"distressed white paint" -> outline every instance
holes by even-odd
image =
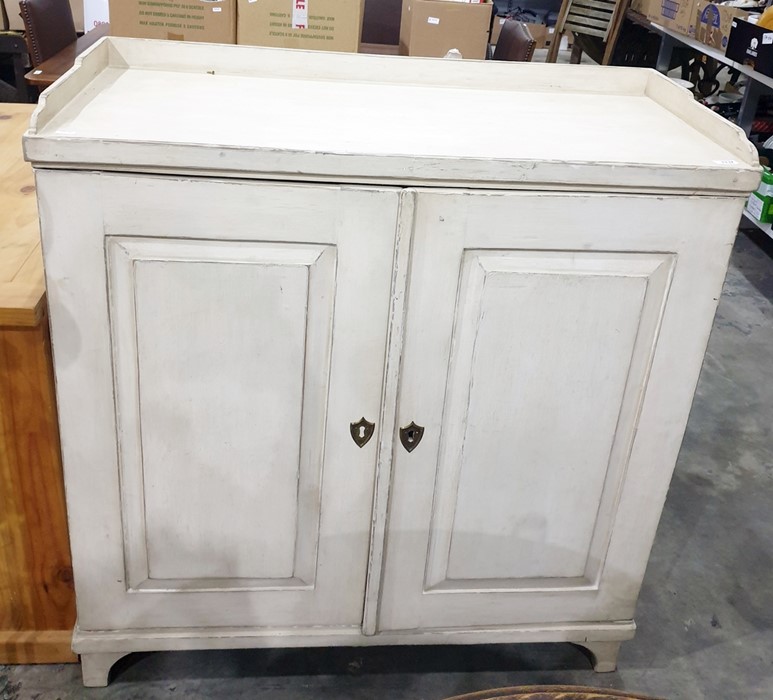
[[[291,244],[193,242],[183,239],[129,239],[110,236],[107,242],[109,261],[110,312],[114,334],[125,547],[131,588],[165,587],[163,580],[206,579],[292,579],[309,584],[313,583],[319,515],[319,492],[329,371],[336,256],[334,247]],[[228,503],[226,516],[217,503]],[[250,550],[249,560],[239,555]]]
[[[422,443],[410,454],[398,448],[394,459],[379,626],[381,631],[630,619],[688,413],[740,208],[737,201],[715,198],[653,199],[627,196],[420,192],[417,202],[398,402],[398,423],[404,426],[413,420],[426,428]]]
[[[440,59],[316,54],[289,50],[198,45],[182,47],[162,41],[107,38],[82,58],[83,74],[77,69],[44,95],[25,141],[28,157],[39,163],[87,167],[111,162],[111,168],[174,171],[196,169],[258,177],[326,178],[373,183],[465,182],[471,187],[549,185],[553,187],[579,183],[585,188],[615,188],[748,191],[758,182],[757,154],[738,128],[696,104],[689,94],[654,71],[605,67],[478,63],[458,67]],[[503,116],[508,136],[485,126],[483,115]]]
[[[394,257],[387,354],[385,369],[377,468],[373,504],[371,540],[362,629],[364,635],[372,635],[376,633],[381,593],[389,490],[392,476],[392,463],[395,449],[399,447],[395,436],[398,429],[396,398],[399,379],[403,337],[405,304],[416,196],[416,191],[404,190],[401,194],[400,210]]]
[[[96,46],[42,99],[25,142],[37,173],[79,619],[74,641],[89,685],[105,684],[110,664],[129,651],[233,647],[573,641],[591,649],[599,671],[613,670],[620,641],[632,637],[635,602],[687,418],[740,211],[758,176],[754,152],[739,130],[694,103],[686,93],[651,71],[581,67],[495,65],[111,39]],[[422,443],[409,455],[396,436],[412,420],[426,428]],[[351,440],[349,425],[363,417],[377,425],[372,440],[362,450]],[[505,115],[518,138],[502,139],[479,120],[489,113]]]
[[[555,587],[559,579],[584,577],[598,513],[586,504],[600,503],[614,443],[631,438],[616,432],[636,341],[642,352],[649,352],[654,338],[639,333],[644,300],[653,272],[670,263],[669,255],[614,254],[585,251],[542,252],[467,250],[461,256],[461,280],[437,280],[444,275],[456,277],[458,267],[434,269],[436,280],[422,282],[436,289],[458,284],[457,294],[448,296],[454,324],[438,327],[448,316],[438,312],[436,295],[427,318],[410,318],[425,337],[438,333],[452,335],[439,454],[427,586],[434,587],[450,580],[497,580],[497,585],[518,589],[524,585],[512,579],[548,579],[543,585]],[[657,305],[662,304],[667,288],[650,284]],[[422,371],[433,372],[434,358]],[[619,479],[619,468],[610,470]]]
[[[629,621],[624,622],[547,625],[525,625],[510,627],[407,632],[396,634],[386,633],[375,636],[362,635],[357,628],[283,628],[261,629],[245,627],[219,628],[190,628],[179,630],[133,630],[83,633],[76,625],[73,637],[75,646],[81,651],[85,686],[106,686],[110,668],[118,659],[132,652],[170,650],[347,646],[354,647],[393,645],[412,646],[446,644],[460,645],[522,642],[526,643],[571,642],[587,649],[594,656],[594,669],[600,672],[614,671],[620,642],[633,638],[636,626]]]
[[[398,201],[397,191],[154,178],[123,175],[38,171],[50,306],[52,310],[62,434],[80,626],[85,630],[222,626],[361,625],[368,557],[377,442],[358,449],[349,435],[349,424],[364,415],[376,423],[380,415]]]

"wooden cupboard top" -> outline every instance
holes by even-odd
[[[34,106],[22,104],[0,104],[0,326],[36,326],[40,321],[44,308],[45,289],[34,181],[32,168],[24,161],[22,154],[22,137],[30,119]]]
[[[759,181],[758,155],[741,130],[695,102],[687,91],[650,69],[487,62],[345,54],[116,38],[109,36],[81,56],[65,77],[44,93],[25,139],[26,157],[37,166],[181,173],[341,182],[644,191],[696,193],[749,193]]]

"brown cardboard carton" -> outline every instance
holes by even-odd
[[[696,12],[698,0],[634,0],[631,5],[632,9],[646,16],[651,22],[688,36],[695,36],[695,26]]]
[[[678,0],[679,9],[676,11],[676,15],[667,26],[679,33],[692,37],[695,35],[695,25],[697,5],[699,0]],[[664,2],[670,2],[673,0],[664,0]]]
[[[359,48],[365,0],[238,0],[237,44],[350,52],[357,52]]]
[[[536,42],[535,48],[541,49],[546,47],[546,42],[547,44],[549,34],[551,29],[554,31],[554,28],[548,28],[545,24],[525,23],[530,33]]]
[[[400,54],[412,56],[443,57],[452,49],[458,49],[465,59],[485,59],[488,44],[492,7],[490,2],[480,3],[455,2],[444,0],[403,0],[400,37]]]
[[[660,16],[661,0],[631,0],[630,9],[633,11],[645,16],[648,19],[662,25],[663,18]]]
[[[82,0],[70,0],[70,4],[72,10],[75,27],[77,32],[86,31],[92,27],[84,28],[84,4]],[[15,4],[18,9],[18,1]]]
[[[115,36],[231,44],[235,43],[236,33],[236,0],[110,0],[110,34]]]
[[[537,48],[548,48],[550,47],[555,36],[555,26],[552,26],[544,28],[541,40],[538,40]],[[570,50],[573,44],[574,36],[571,31],[566,31],[562,37],[566,40],[563,44],[563,48]],[[533,25],[529,24],[530,31]],[[540,27],[543,25],[535,25]]]
[[[748,12],[741,9],[719,5],[703,0],[699,0],[697,7],[695,30],[695,38],[701,42],[724,53],[726,49],[731,29],[732,20],[738,17],[743,18],[748,17]]]

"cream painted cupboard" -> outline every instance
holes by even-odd
[[[239,647],[567,641],[589,648],[598,671],[613,670],[620,642],[634,636],[634,607],[688,414],[744,198],[759,180],[755,152],[739,130],[694,102],[686,91],[648,70],[442,61],[106,38],[43,96],[24,143],[36,170],[52,329],[78,610],[74,641],[88,685],[105,685],[112,662],[132,651]],[[487,126],[487,114],[510,126],[501,134]]]

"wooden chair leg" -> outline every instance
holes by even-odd
[[[563,35],[563,34],[558,32],[558,28],[554,33],[550,48],[548,54],[546,62],[551,63],[555,63],[558,55],[558,52]]]
[[[602,61],[602,65],[608,65],[610,64],[615,47],[615,44],[609,40],[606,42],[604,55]]]
[[[580,64],[582,56],[582,49],[576,40],[572,47],[570,57],[570,64]]]
[[[602,65],[610,65],[625,18],[626,13],[631,0],[618,0],[612,20],[606,43],[604,55],[602,61]]]

